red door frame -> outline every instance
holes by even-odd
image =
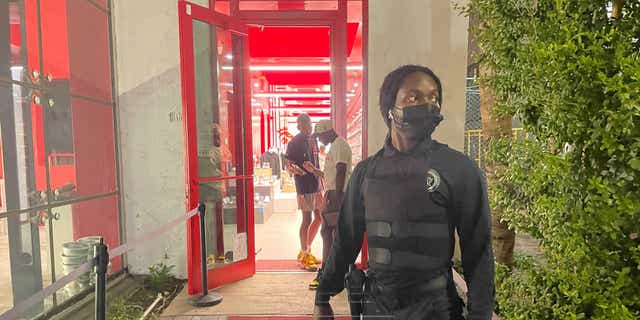
[[[208,287],[213,288],[248,277],[255,274],[255,251],[253,197],[253,164],[249,154],[252,150],[251,129],[251,112],[250,99],[248,58],[249,52],[246,38],[247,28],[236,19],[186,1],[180,0],[178,4],[179,10],[179,20],[181,75],[184,134],[185,147],[184,151],[186,188],[186,209],[190,210],[198,206],[198,185],[201,181],[224,180],[244,181],[245,189],[237,188],[241,192],[246,193],[243,201],[237,200],[237,211],[246,213],[247,250],[248,256],[245,260],[217,268],[208,270]],[[242,159],[245,172],[239,175],[216,178],[200,178],[198,172],[196,121],[195,85],[195,77],[193,47],[193,19],[228,30],[237,35],[244,36],[242,47],[244,59],[233,59],[234,84],[234,92],[241,94],[234,94],[234,104],[244,108],[243,129],[245,150],[241,150],[243,155]],[[194,294],[202,291],[201,282],[201,263],[199,220],[196,215],[187,224],[187,240],[188,294]],[[236,148],[242,148],[239,144]]]
[[[347,0],[338,0],[338,10],[320,11],[251,11],[239,10],[239,0],[230,0],[230,16],[215,12],[215,0],[210,0],[207,8],[183,0],[179,0],[179,22],[182,96],[185,151],[186,205],[188,211],[194,208],[198,205],[198,189],[197,136],[189,130],[196,127],[195,100],[194,88],[195,80],[193,54],[193,33],[192,20],[194,19],[227,29],[233,32],[246,34],[246,24],[275,25],[306,25],[329,26],[331,31],[331,59],[332,113],[336,130],[340,134],[346,137],[347,129],[346,81],[347,51]],[[242,179],[246,185],[246,199],[253,199],[253,173],[251,127],[251,104],[248,42],[244,42],[243,48],[245,61],[241,69],[238,60],[234,58],[234,88],[241,80],[244,87],[241,97],[235,94],[236,105],[244,105],[244,124],[245,144],[244,155],[245,175],[241,176],[220,178],[219,180]],[[255,252],[254,215],[252,202],[248,200],[247,211],[248,258],[240,262],[208,271],[208,287],[213,288],[251,276],[255,273]],[[195,217],[188,222],[187,231],[188,291],[191,295],[202,291],[201,284],[199,219]],[[362,0],[363,6],[363,61],[362,102],[363,112],[362,145],[363,159],[368,155],[367,145],[368,55],[368,0]],[[361,265],[367,262],[366,242],[361,257]]]

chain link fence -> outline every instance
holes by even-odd
[[[465,123],[464,150],[465,154],[475,161],[479,167],[483,168],[484,162],[484,152],[485,152],[482,140],[482,128],[480,106],[480,93],[479,86],[473,77],[467,77],[466,100]],[[524,131],[519,121],[514,118],[512,124],[513,137],[516,139],[529,139],[530,137],[528,133]]]
[[[482,163],[482,131],[480,107],[480,94],[479,87],[472,77],[467,77],[466,100],[465,125],[464,147],[464,151],[470,158],[475,160],[480,167]]]

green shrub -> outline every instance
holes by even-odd
[[[543,266],[535,263],[532,257],[515,254],[512,268],[499,264],[496,265],[496,311],[505,318],[512,319],[551,319],[553,310],[550,296],[543,291],[550,291],[545,284],[540,271]]]
[[[126,299],[122,298],[117,298],[110,307],[107,313],[107,320],[136,320],[140,319],[144,312],[144,309],[140,306],[127,303]]]
[[[175,266],[171,265],[169,266],[162,262],[149,267],[149,286],[151,290],[157,293],[162,293],[170,287],[171,283],[174,278],[172,272]]]
[[[625,1],[622,20],[612,21],[607,16],[605,0],[471,0],[465,12],[477,15],[481,27],[475,31],[483,55],[476,58],[493,71],[490,77],[480,79],[495,93],[497,113],[519,117],[526,131],[536,138],[526,141],[501,140],[492,142],[486,157],[498,165],[495,173],[497,181],[492,187],[491,202],[503,212],[503,217],[512,228],[524,231],[540,239],[545,259],[545,265],[527,264],[511,271],[498,268],[497,296],[501,314],[508,319],[640,319],[640,223],[640,40],[640,1]]]

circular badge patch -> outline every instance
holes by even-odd
[[[436,170],[432,169],[430,169],[426,174],[426,183],[427,191],[429,192],[433,192],[438,189],[439,186],[441,182],[441,178],[439,174]]]

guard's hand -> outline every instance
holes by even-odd
[[[312,318],[314,320],[333,320],[334,318],[334,313],[329,303],[321,305],[315,305],[314,310]]]

